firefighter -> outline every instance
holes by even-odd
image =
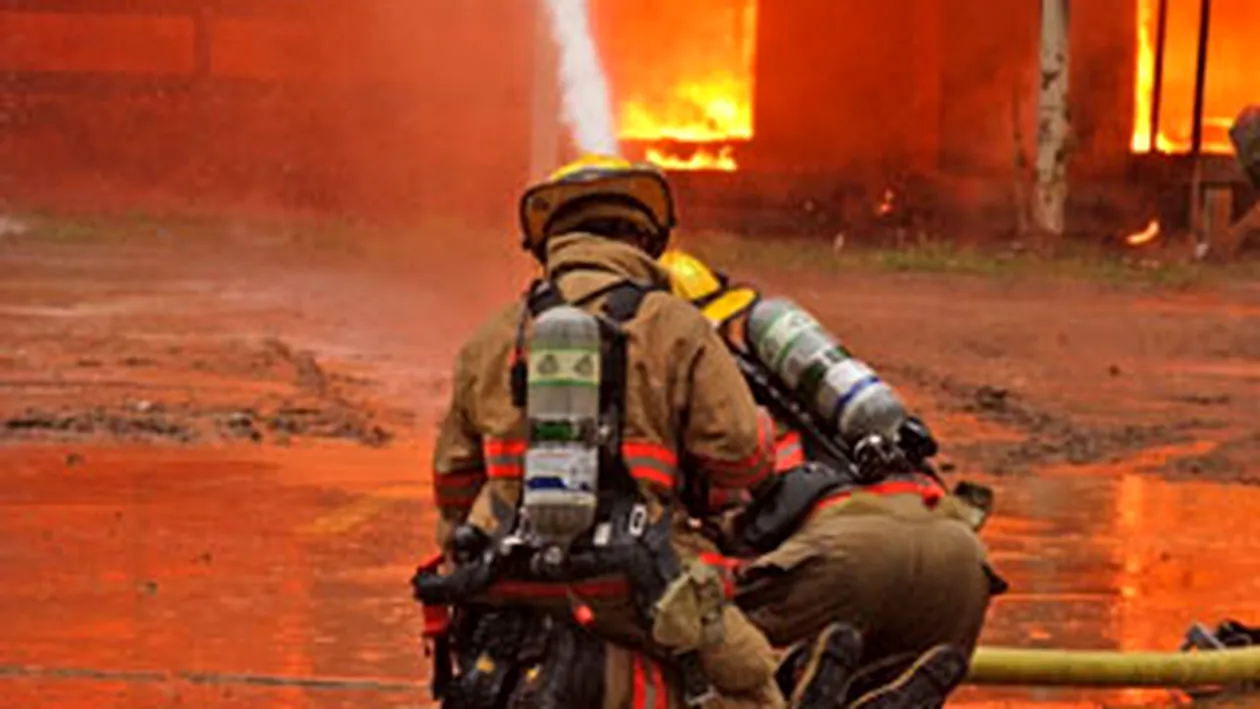
[[[444,574],[430,570],[413,580],[422,602],[484,606],[530,605],[568,616],[619,648],[634,648],[637,653],[606,652],[606,697],[629,696],[651,678],[680,677],[685,701],[698,706],[714,690],[720,706],[770,708],[786,705],[775,678],[776,655],[768,641],[723,594],[725,566],[715,546],[689,520],[706,515],[707,491],[716,487],[757,491],[774,482],[773,420],[759,409],[721,339],[692,305],[670,293],[670,276],[656,261],[666,247],[676,217],[669,184],[655,167],[592,155],[560,169],[524,194],[520,205],[524,245],[544,269],[523,300],[490,319],[463,347],[456,362],[452,400],[440,428],[433,462],[440,542],[449,560]],[[555,426],[556,419],[534,420],[542,401],[584,402],[582,389],[599,392],[599,419],[588,426]],[[545,329],[573,338],[595,321],[602,337],[597,367],[577,353],[578,345],[538,344]],[[579,535],[535,549],[534,542],[588,513],[594,516]],[[559,399],[544,383],[577,388]],[[472,634],[501,641],[510,634],[487,630]],[[494,666],[478,655],[477,668]]]
[[[861,636],[861,657],[846,696],[850,706],[868,708],[938,705],[964,677],[992,595],[1005,586],[991,571],[977,533],[986,512],[947,491],[925,462],[937,448],[923,423],[904,415],[895,443],[904,449],[891,456],[853,456],[850,450],[828,455],[827,433],[813,426],[813,447],[784,417],[796,410],[788,403],[776,424],[779,485],[751,493],[753,504],[722,526],[729,550],[748,559],[741,570],[739,605],[778,647],[799,644],[831,622],[851,625]],[[761,298],[755,289],[734,286],[693,256],[672,250],[660,260],[670,270],[675,293],[697,305],[737,355],[755,361],[747,346],[749,313]],[[754,393],[798,399],[802,398],[771,376]],[[790,656],[782,671],[790,677],[795,662]],[[755,379],[758,371],[754,362],[744,372]],[[727,490],[726,496],[740,498],[745,491]],[[802,426],[818,422],[805,414]]]

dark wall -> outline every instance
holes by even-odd
[[[938,167],[946,173],[967,176],[1006,176],[1014,173],[1018,135],[1025,147],[1030,148],[1034,130],[1038,67],[1039,2],[1020,2],[984,0],[948,0],[949,12],[945,13],[940,80],[943,99],[939,115],[941,138]]]
[[[774,169],[887,171],[889,166],[969,177],[1004,178],[1013,174],[1017,135],[1030,158],[1034,144],[1038,84],[1039,2],[1024,0],[890,0],[878,3],[855,0],[763,0],[761,7],[757,87],[755,152],[759,164]],[[1072,3],[1072,108],[1078,142],[1075,167],[1089,173],[1119,170],[1126,164],[1132,121],[1135,31],[1134,0],[1095,0]]]
[[[755,103],[755,146],[748,151],[750,162],[773,168],[788,167],[804,172],[843,169],[867,170],[886,165],[914,165],[929,160],[938,139],[938,50],[940,41],[939,6],[932,0],[889,0],[879,3],[850,0],[763,0],[760,6]]]
[[[1136,4],[1133,0],[1091,0],[1072,4],[1072,48],[1074,59],[1070,79],[1073,88],[1072,105],[1075,133],[1077,141],[1074,170],[1083,176],[1112,177],[1126,170],[1129,165],[1134,113],[1137,51]]]
[[[528,171],[533,5],[517,0],[450,2],[443,0],[275,0],[264,4],[214,0],[210,14],[200,16],[181,0],[99,0],[36,2],[8,2],[0,16],[0,186],[8,195],[32,195],[45,202],[150,200],[156,196],[215,205],[235,201],[336,212],[427,213],[495,223],[511,220],[516,194]]]

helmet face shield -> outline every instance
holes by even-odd
[[[676,220],[672,195],[666,178],[659,170],[649,164],[637,164],[619,159],[595,156],[578,161],[555,172],[547,181],[532,187],[523,196],[519,207],[524,247],[539,255],[546,240],[561,224],[579,221],[585,208],[593,218],[625,217],[652,234],[654,243],[643,244],[647,251],[660,253]]]

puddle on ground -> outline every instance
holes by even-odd
[[[1012,591],[994,602],[982,644],[1069,649],[1175,650],[1192,622],[1214,624],[1226,618],[1260,624],[1260,487],[1163,480],[1146,470],[1174,457],[1202,453],[1210,444],[1194,443],[1150,451],[1116,464],[1045,469],[1028,478],[980,480],[995,487],[999,500],[993,521],[984,533],[997,567],[1012,582]],[[1081,690],[972,690],[959,697],[980,706],[1017,706],[1034,700],[1060,706],[1132,705],[1171,701],[1174,695],[1163,691],[1104,692],[1082,705]]]
[[[34,447],[5,449],[6,483],[0,494],[0,560],[8,570],[0,595],[0,665],[26,664],[125,670],[153,669],[422,680],[427,667],[418,650],[419,619],[406,582],[416,561],[426,552],[433,520],[422,447],[397,446],[384,452],[323,445],[282,450],[262,448],[73,448]],[[1191,444],[1153,451],[1107,466],[1051,468],[1019,478],[975,478],[997,490],[997,513],[984,533],[997,566],[1014,588],[993,605],[984,644],[1081,649],[1174,650],[1191,622],[1260,621],[1260,487],[1165,481],[1142,469],[1201,449]],[[1168,692],[1104,692],[967,688],[951,705],[976,707],[1133,705],[1169,701]]]

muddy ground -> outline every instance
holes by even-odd
[[[515,254],[509,236],[442,225],[409,231],[294,223],[257,225],[148,220],[93,222],[27,218],[0,231],[0,554],[0,682],[9,696],[57,706],[416,706],[424,703],[417,619],[405,586],[412,564],[431,546],[426,461],[434,421],[449,391],[449,365],[461,339],[529,277],[530,264]],[[1260,529],[1247,512],[1259,503],[1260,283],[1210,279],[1191,288],[1081,278],[913,273],[858,267],[821,250],[808,269],[740,258],[734,273],[807,303],[911,400],[942,438],[944,469],[998,487],[998,516],[985,535],[1017,591],[995,606],[986,643],[1074,647],[1171,648],[1189,620],[1214,621],[1231,614],[1260,623],[1252,563],[1232,557],[1260,549]],[[1175,698],[1161,692],[1110,694],[968,690],[958,702],[973,706],[1160,703]],[[722,247],[692,238],[691,244],[721,259]]]

